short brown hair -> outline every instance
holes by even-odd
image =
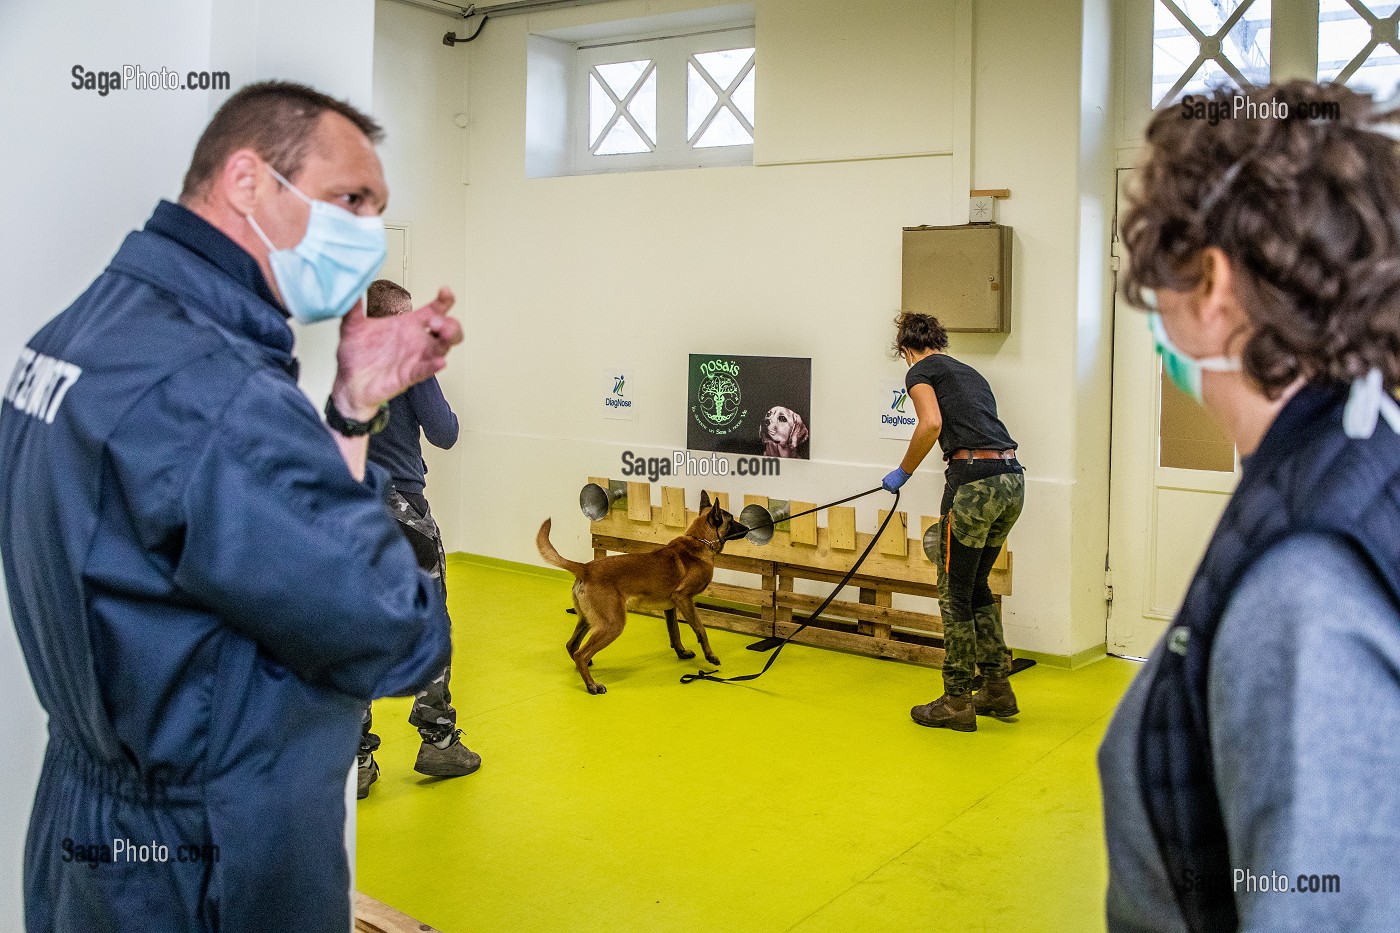
[[[197,143],[183,185],[181,200],[188,201],[201,195],[232,153],[249,147],[287,179],[294,180],[311,146],[316,123],[325,112],[334,112],[348,119],[373,143],[380,143],[385,135],[378,123],[348,103],[336,100],[303,84],[281,81],[268,81],[247,85],[234,94],[215,113]]]
[[[1374,130],[1380,118],[1370,98],[1339,85],[1295,81],[1248,90],[1219,89],[1194,101],[1222,115],[1239,94],[1253,103],[1266,102],[1275,115],[1286,104],[1290,119],[1188,119],[1191,103],[1160,109],[1147,127],[1148,157],[1136,175],[1120,231],[1131,260],[1122,285],[1125,298],[1142,307],[1144,288],[1190,290],[1205,274],[1199,259],[1204,249],[1216,246],[1229,258],[1240,284],[1240,297],[1253,328],[1242,352],[1244,371],[1273,399],[1298,378],[1343,384],[1378,367],[1388,388],[1400,383],[1400,157],[1392,140]],[[1303,119],[1322,112],[1327,119]]]
[[[892,347],[892,352],[896,357],[906,350],[930,350],[943,351],[948,345],[947,331],[935,317],[927,314],[911,312],[902,312],[895,318],[896,334]]]
[[[368,288],[366,303],[366,313],[368,317],[389,317],[401,313],[397,307],[402,303],[407,303],[411,309],[412,300],[410,294],[405,288],[390,280],[381,278],[372,282]]]

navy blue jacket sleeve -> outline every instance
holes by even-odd
[[[406,395],[415,417],[428,441],[439,449],[450,449],[456,442],[459,435],[459,422],[444,395],[436,376],[431,376],[407,389]]]
[[[417,568],[415,556],[383,503],[379,471],[370,471],[368,483],[355,482],[324,425],[294,385],[255,374],[221,417],[218,431],[194,465],[184,496],[185,538],[176,573],[177,583],[299,677],[362,699],[412,693],[442,670],[450,655],[450,626],[432,580]]]

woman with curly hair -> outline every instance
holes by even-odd
[[[1292,82],[1248,91],[1249,98],[1295,118],[1194,120],[1173,107],[1156,113],[1147,131],[1148,152],[1121,228],[1130,258],[1123,289],[1128,300],[1145,309],[1168,375],[1218,419],[1241,453],[1242,476],[1171,625],[1121,702],[1099,752],[1110,874],[1107,909],[1110,930],[1283,930],[1394,931],[1400,911],[1394,866],[1400,847],[1400,742],[1400,409],[1392,394],[1400,378],[1400,162],[1386,108],[1340,86]],[[1208,99],[1224,108],[1241,91],[1218,90]]]
[[[893,350],[909,365],[905,387],[915,407],[917,425],[901,464],[884,478],[882,485],[890,492],[902,487],[937,442],[947,463],[940,516],[928,548],[940,567],[940,606],[946,655],[943,667],[944,694],[935,700],[912,708],[910,717],[921,725],[969,732],[977,730],[977,715],[1007,718],[1020,712],[1009,682],[1010,662],[1003,635],[999,608],[987,584],[991,569],[1023,507],[1024,473],[1016,457],[1016,444],[997,414],[996,402],[988,382],[974,368],[946,354],[948,335],[937,319],[927,314],[905,313],[897,316]],[[982,682],[974,697],[979,670]]]

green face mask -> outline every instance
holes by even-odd
[[[1222,356],[1199,359],[1192,358],[1174,344],[1167,333],[1160,314],[1156,309],[1155,291],[1149,289],[1142,289],[1144,302],[1148,309],[1148,323],[1158,351],[1162,355],[1164,369],[1175,386],[1199,404],[1203,403],[1202,388],[1202,375],[1203,371],[1234,372],[1242,369],[1239,360]]]

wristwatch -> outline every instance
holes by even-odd
[[[390,415],[388,403],[383,403],[373,418],[368,421],[358,421],[343,416],[335,406],[332,399],[328,397],[324,411],[327,425],[337,433],[345,437],[357,437],[379,433],[388,425]]]

